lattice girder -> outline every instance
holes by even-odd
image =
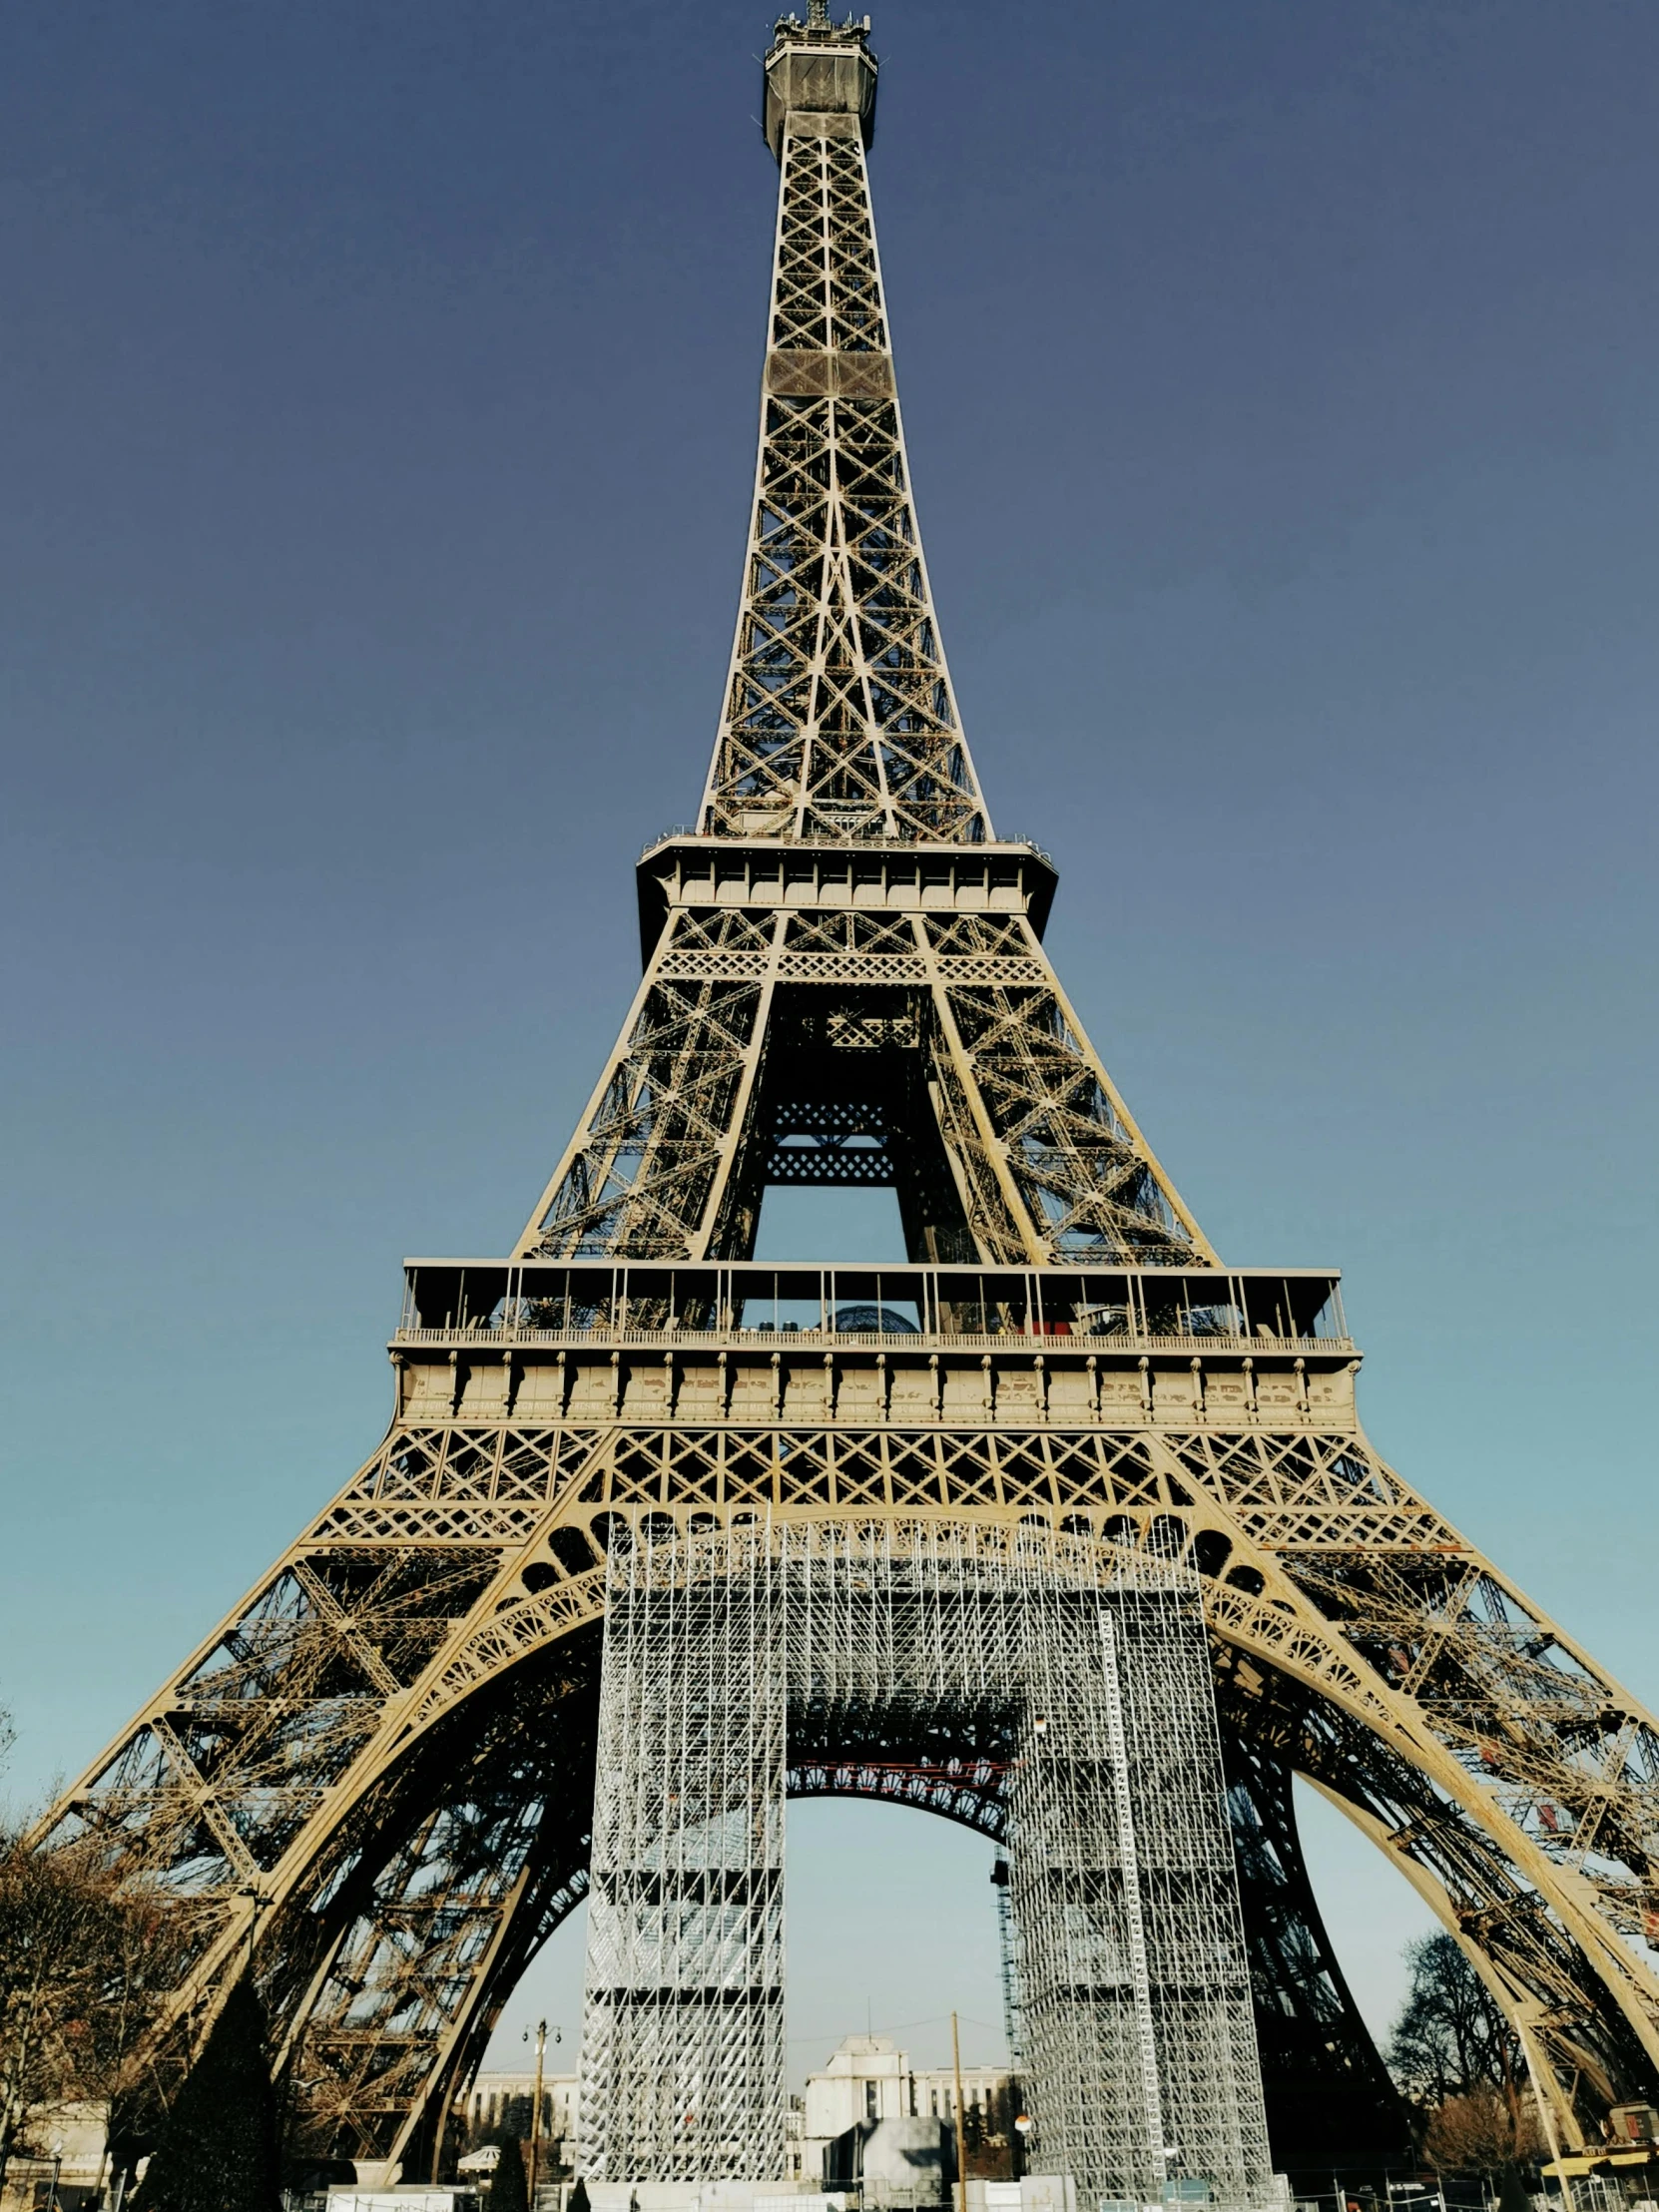
[[[63,1803],[59,1835],[98,1833],[134,1879],[161,1875],[190,1899],[201,1936],[172,2017],[200,2023],[259,1924],[259,1955],[322,2131],[354,2156],[393,2159],[429,2137],[431,2099],[458,2077],[525,1956],[535,1882],[573,1903],[584,1862],[580,1824],[521,1892],[511,1852],[447,1853],[446,1837],[541,1833],[500,1749],[479,1751],[495,1827],[439,1818],[453,1757],[414,1783],[423,1744],[473,1741],[485,1714],[600,1620],[609,1516],[670,1511],[694,1525],[744,1512],[829,1519],[926,1514],[1012,1526],[1026,1518],[1180,1543],[1202,1570],[1228,1722],[1334,1792],[1454,1928],[1523,2031],[1566,2140],[1615,2095],[1645,2092],[1659,2068],[1659,1989],[1635,1944],[1653,1925],[1654,1723],[1376,1456],[1356,1425],[1343,1348],[1296,1371],[1240,1352],[1136,1361],[1049,1338],[1040,1352],[956,1350],[940,1339],[888,1340],[884,1350],[767,1352],[740,1334],[661,1352],[572,1340],[518,1372],[519,1417],[469,1418],[466,1401],[500,1369],[452,1330],[462,1366],[428,1343],[400,1354],[404,1418],[316,1523]],[[294,1763],[275,1820],[271,1782],[276,1739],[315,1745],[314,1772]],[[334,1950],[316,1956],[317,1899],[339,1897]],[[560,1411],[526,1422],[538,1373],[556,1378]],[[393,2024],[403,2056],[371,2081],[363,2068]],[[431,1895],[449,1900],[448,1936],[433,1949]],[[386,1841],[377,1866],[362,1857],[368,1832]],[[214,1757],[179,1757],[193,1730]],[[585,1788],[579,1758],[558,1792]]]
[[[725,708],[700,818],[705,833],[852,842],[884,839],[979,842],[992,832],[960,726],[930,596],[911,494],[885,320],[863,146],[843,115],[792,114],[781,147],[780,199],[753,525]]]
[[[1255,1717],[1250,1727],[1231,1726],[1223,1737],[1233,1836],[1250,1943],[1256,2024],[1273,2136],[1274,2167],[1279,2171],[1404,2162],[1411,2152],[1411,2115],[1376,2049],[1350,2031],[1355,2004],[1321,1919],[1301,1851],[1292,1792],[1293,1766]],[[1218,1674],[1229,1679],[1225,1659]]]
[[[842,908],[800,904],[785,885],[747,888],[744,906],[669,903],[639,994],[588,1110],[524,1234],[520,1250],[577,1256],[744,1257],[752,1250],[767,1181],[839,1179],[896,1183],[912,1256],[1050,1261],[1080,1253],[1158,1264],[1210,1251],[1120,1100],[1064,995],[1028,916],[990,912],[943,917],[919,909],[920,884],[900,871],[869,887],[885,903]],[[763,1068],[804,1096],[815,1082],[837,1098],[858,1073],[852,1054],[877,1041],[909,1052],[913,1100],[900,1119],[921,1149],[815,1175],[782,1159],[763,1110]],[[805,993],[819,1006],[826,1051],[803,1057]],[[941,1216],[940,1178],[955,1188]]]

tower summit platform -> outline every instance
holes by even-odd
[[[877,62],[868,50],[869,16],[833,24],[824,0],[812,0],[805,23],[793,14],[779,18],[771,47],[764,61],[764,133],[775,156],[781,163],[787,118],[797,117],[797,128],[817,130],[821,136],[860,136],[866,151],[873,139]]]

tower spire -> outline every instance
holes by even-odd
[[[812,0],[807,22],[781,18],[765,65],[766,133],[782,168],[754,512],[729,681],[699,826],[706,834],[816,841],[981,842],[993,834],[959,720],[933,608],[909,482],[864,153],[873,130],[877,66],[867,47],[867,20],[831,26],[825,0]]]

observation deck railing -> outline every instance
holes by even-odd
[[[1187,1335],[1080,1334],[1056,1329],[1042,1335],[1014,1330],[999,1333],[877,1332],[773,1328],[763,1325],[720,1327],[674,1326],[657,1329],[618,1329],[603,1325],[546,1329],[509,1323],[489,1326],[399,1329],[390,1341],[395,1348],[486,1347],[586,1344],[621,1349],[705,1348],[712,1342],[752,1341],[769,1349],[918,1351],[944,1348],[1005,1354],[1021,1344],[1036,1352],[1152,1352],[1192,1354],[1200,1350],[1243,1355],[1353,1355],[1358,1348],[1347,1337],[1276,1336],[1265,1331],[1253,1337],[1199,1333]]]
[[[802,839],[757,832],[753,837],[735,837],[706,831],[694,825],[673,825],[661,830],[641,845],[641,859],[665,844],[689,839],[704,839],[740,845],[754,843],[787,847],[795,844],[816,849],[821,847],[839,853],[912,853],[923,839],[850,835],[836,840],[820,836]],[[1000,834],[984,841],[996,847],[1017,847],[1028,851],[1052,870],[1058,870],[1054,857],[1031,836]],[[981,849],[978,845],[964,845],[963,850],[970,854]]]
[[[952,1351],[1006,1356],[1017,1348],[1035,1354],[1353,1357],[1355,1350],[1342,1309],[1339,1278],[1331,1271],[1228,1271],[1208,1269],[906,1265],[852,1268],[744,1262],[537,1260],[414,1260],[407,1263],[405,1296],[394,1349],[572,1346],[661,1351],[721,1346],[794,1353]]]

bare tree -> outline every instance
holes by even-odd
[[[1404,1952],[1410,1976],[1407,1997],[1392,2030],[1387,2054],[1389,2065],[1402,2088],[1422,2107],[1431,2110],[1486,2086],[1508,2096],[1523,2064],[1519,2041],[1453,1936],[1438,1933],[1408,1943]]]
[[[99,2099],[113,2095],[127,2057],[154,2015],[170,1949],[168,1916],[161,1900],[123,1894],[95,1854],[72,1845],[53,1850],[30,1849],[19,1833],[0,1833],[0,2177],[14,2151],[28,2147],[28,2116],[39,2108],[75,2098]]]
[[[1542,2146],[1534,2100],[1521,2094],[1525,2063],[1519,2039],[1451,1935],[1440,1933],[1406,1945],[1411,1985],[1389,2042],[1388,2059],[1397,2079],[1418,2107],[1424,2156],[1440,2171],[1489,2175],[1498,2180],[1501,2212],[1524,2212],[1528,2202],[1521,2171],[1540,2157]]]
[[[1445,2098],[1433,2113],[1424,2135],[1423,2149],[1430,2162],[1441,2171],[1501,2174],[1535,2161],[1542,2153],[1542,2142],[1532,2101],[1509,2098],[1495,2086],[1483,2084],[1466,2093]]]

